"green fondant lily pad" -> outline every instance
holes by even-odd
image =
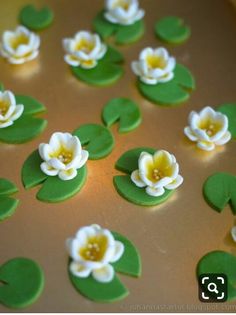
[[[125,98],[117,98],[110,100],[104,107],[102,113],[102,118],[105,124],[109,127],[113,124],[119,121],[119,132],[122,133],[131,131],[136,128],[138,127],[141,122],[141,113],[137,104],[133,101],[129,99]]]
[[[73,132],[73,136],[74,135],[78,136],[80,140],[82,145],[86,147],[86,149],[89,153],[89,159],[90,159],[94,160],[103,158],[110,154],[113,149],[114,145],[114,140],[113,136],[109,130],[105,127],[101,125],[95,124],[86,124],[81,126]]]
[[[132,172],[138,168],[138,160],[141,152],[147,152],[154,155],[155,150],[151,148],[141,147],[143,148],[138,148],[132,149],[124,153],[118,160],[115,165],[115,168],[129,175],[120,175],[114,176],[113,181],[115,187],[117,191],[122,197],[135,204],[146,206],[152,206],[157,205],[167,200],[174,192],[174,190],[165,190],[165,192],[162,196],[156,197],[151,196],[146,193],[144,188],[137,187],[131,180],[130,176]]]
[[[203,274],[215,273],[219,274],[223,274],[227,276],[228,294],[228,300],[232,300],[236,298],[236,256],[233,255],[229,253],[222,251],[213,251],[209,253],[208,253],[204,256],[201,259],[198,263],[197,268],[197,275],[198,277]]]
[[[191,91],[195,89],[195,81],[192,75],[188,69],[182,65],[177,64],[174,71],[174,77],[171,81],[164,83],[159,83],[155,85],[149,85],[144,83],[139,80],[138,83],[138,87],[141,93],[149,100],[159,105],[165,105],[174,106],[186,101],[189,98]]]
[[[175,44],[179,44],[187,40],[189,37],[191,33],[190,28],[184,24],[184,22],[181,18],[174,16],[169,16],[163,18],[156,23],[155,28],[155,32],[158,37],[162,40],[166,41],[166,42]]]
[[[32,260],[25,258],[15,258],[10,260],[4,264],[0,267],[0,302],[6,306],[12,308],[23,308],[28,306],[35,302],[38,299],[42,292],[44,287],[44,276],[43,272],[41,268],[37,263]]]
[[[98,61],[98,63],[95,68],[89,69],[84,69],[80,67],[75,67],[71,66],[72,73],[80,80],[92,85],[101,86],[106,86],[114,83],[123,75],[123,70],[120,64],[123,60],[123,56],[116,50],[108,45],[108,49],[105,55],[102,59]]]
[[[77,290],[86,297],[97,302],[113,302],[125,298],[129,293],[129,292],[119,279],[117,275],[115,275],[112,281],[108,283],[103,283],[96,281],[91,275],[87,278],[82,278],[76,277],[69,272],[69,276],[72,283]],[[122,273],[131,276],[137,277],[141,275],[141,260],[138,252],[134,245],[126,238],[118,233],[112,232],[115,239],[122,242],[125,246],[125,250],[121,258],[116,262],[112,264],[116,272]]]
[[[222,113],[227,116],[229,125],[228,128],[231,133],[233,139],[234,138],[235,140],[236,136],[236,103],[230,103],[228,104],[223,104],[217,108],[217,112],[218,111]]]
[[[18,191],[17,187],[13,183],[6,179],[2,178],[0,178],[0,221],[1,221],[13,215],[19,203],[19,200],[9,197],[9,195],[13,194]]]
[[[216,173],[208,177],[208,178],[205,182],[203,188],[203,190],[204,196],[206,200],[213,208],[219,212],[221,212],[228,203],[230,204],[234,215],[236,215],[236,176],[232,175],[228,173]]]
[[[0,128],[0,141],[8,143],[18,144],[19,143],[23,143],[31,140],[43,132],[47,125],[47,120],[33,116],[43,112],[46,110],[45,106],[33,98],[28,96],[16,95],[15,98],[17,104],[24,104],[24,109],[23,113],[18,119],[14,121],[13,125],[5,128]]]
[[[39,31],[46,28],[50,26],[50,25],[53,21],[54,17],[53,11],[49,8],[45,7],[39,10],[38,10],[32,5],[30,4],[23,7],[20,12],[19,19],[21,24],[32,30]]]
[[[127,25],[127,26],[124,25],[114,24],[105,19],[104,15],[104,11],[101,11],[95,18],[93,21],[93,25],[96,32],[104,39],[105,39],[113,35],[114,35],[116,43],[119,44],[129,44],[135,42],[143,36],[145,29],[143,20],[140,20],[131,25]]]
[[[0,91],[3,91],[4,90],[4,86],[0,81]]]
[[[78,193],[81,189],[85,183],[87,175],[87,170],[86,166],[79,169],[77,176],[73,179],[66,181],[62,180],[57,176],[49,176],[43,173],[40,168],[42,161],[37,149],[30,155],[24,163],[22,169],[22,181],[25,188],[27,189],[43,184],[37,194],[37,199],[47,202],[59,202],[68,199]]]

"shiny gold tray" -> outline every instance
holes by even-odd
[[[194,109],[199,110],[206,105],[215,106],[224,102],[232,102],[236,100],[235,88],[236,76],[236,14],[231,2],[219,0],[207,0],[203,1],[191,0],[142,0],[141,5],[146,11],[146,32],[141,41],[129,46],[119,47],[125,57],[125,75],[117,84],[106,88],[99,88],[87,86],[77,81],[71,74],[68,67],[63,60],[62,38],[72,36],[77,30],[90,29],[93,17],[103,6],[104,0],[54,0],[42,1],[29,1],[38,5],[47,4],[55,11],[55,22],[50,28],[41,32],[41,47],[40,56],[37,60],[21,66],[13,66],[0,59],[0,79],[8,89],[20,94],[31,95],[45,104],[48,110],[45,116],[49,122],[46,131],[33,141],[22,145],[0,144],[1,177],[5,177],[15,182],[20,190],[17,196],[20,200],[20,205],[14,215],[0,224],[0,263],[17,256],[25,256],[36,260],[44,268],[46,280],[45,290],[39,300],[25,311],[30,312],[123,312],[214,311],[235,312],[236,308],[235,303],[211,304],[199,302],[195,268],[200,258],[209,251],[220,249],[236,254],[236,245],[230,240],[229,232],[235,220],[228,206],[220,215],[207,205],[202,196],[202,186],[205,179],[215,171],[236,172],[235,156],[236,152],[236,145],[233,140],[222,149],[210,154],[197,152],[185,138],[183,132],[189,112]],[[81,124],[92,122],[99,123],[103,105],[112,97],[126,96],[134,99],[140,106],[144,121],[138,129],[125,135],[117,134],[117,125],[112,128],[116,142],[115,149],[110,156],[102,160],[88,162],[89,174],[87,182],[81,193],[68,201],[57,204],[49,204],[36,201],[35,194],[38,188],[27,191],[22,187],[20,175],[22,165],[27,156],[42,142],[46,142],[54,131],[71,131]],[[67,255],[64,244],[67,237],[72,236],[79,227],[93,222],[122,233],[134,242],[141,252],[143,267],[143,275],[139,280],[121,277],[123,281],[130,291],[130,295],[124,300],[113,304],[100,304],[87,300],[74,289],[67,275]],[[146,46],[159,46],[163,44],[155,38],[153,28],[155,20],[166,15],[176,15],[184,18],[191,27],[193,36],[184,44],[176,47],[165,45],[179,62],[190,68],[196,78],[197,88],[187,103],[175,108],[166,108],[155,106],[141,97],[135,86],[135,77],[130,69],[130,62],[138,57],[139,51]],[[119,173],[114,168],[114,163],[122,153],[132,147],[147,146],[165,149],[175,154],[180,164],[180,169],[185,181],[172,198],[162,205],[152,208],[147,208],[133,205],[119,196],[112,184],[113,175]],[[17,16],[22,5],[27,4],[28,0],[0,1],[0,30],[13,29],[17,23]],[[0,312],[12,311],[0,305]]]

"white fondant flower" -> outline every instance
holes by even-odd
[[[232,238],[234,241],[235,243],[236,241],[236,226],[234,226],[231,230],[231,234]]]
[[[24,110],[24,105],[20,104],[16,105],[16,100],[14,95],[11,91],[7,91],[1,92],[0,90],[0,128],[4,128],[12,125],[14,122],[16,120],[21,116]]]
[[[38,56],[39,52],[40,41],[40,37],[26,28],[22,26],[18,26],[15,31],[5,31],[2,36],[2,42],[0,48],[0,53],[3,57],[7,59],[9,63],[14,64],[20,64],[34,59]]]
[[[199,113],[192,111],[189,116],[189,126],[184,128],[184,132],[187,137],[192,141],[197,143],[197,147],[203,150],[209,151],[213,150],[217,146],[223,145],[231,139],[231,134],[228,130],[228,120],[227,116],[221,113],[216,111],[210,107],[204,107]]]
[[[49,143],[41,143],[39,146],[39,153],[44,162],[41,163],[40,167],[42,171],[46,174],[50,176],[56,176],[58,175],[60,179],[65,180],[69,180],[74,178],[77,174],[77,169],[81,168],[87,161],[88,157],[88,153],[86,150],[82,150],[80,141],[77,136],[73,136],[69,133],[54,132],[51,137]]]
[[[147,84],[153,85],[162,82],[166,82],[171,80],[174,76],[173,72],[176,65],[176,62],[174,57],[169,56],[168,52],[165,48],[159,47],[161,48],[154,49],[149,47],[142,50],[139,57],[139,61],[134,61],[131,63],[131,67],[134,73],[139,77],[141,81]]]
[[[130,25],[143,18],[145,14],[145,12],[143,9],[139,9],[139,4],[138,0],[107,0],[106,3],[106,10],[104,14],[105,18],[112,23],[117,24],[126,25]]]
[[[138,169],[132,172],[131,176],[131,180],[139,187],[146,187],[146,193],[152,196],[159,196],[163,195],[166,189],[171,190],[175,189],[182,184],[183,180],[182,176],[179,175],[179,166],[176,160],[175,156],[164,150],[159,150],[152,155],[146,152],[141,152],[138,162]]]
[[[66,241],[67,248],[70,256],[72,260],[70,267],[71,273],[77,277],[85,278],[92,274],[95,280],[102,282],[108,282],[112,281],[114,274],[114,269],[110,263],[116,262],[120,259],[124,252],[124,245],[120,241],[116,241],[110,231],[106,229],[102,229],[99,225],[94,225],[83,227],[79,229],[74,238],[71,238]]]
[[[64,58],[65,62],[72,66],[79,66],[86,69],[94,68],[97,64],[97,61],[102,58],[105,54],[107,50],[107,46],[103,43],[102,43],[100,38],[98,34],[93,34],[87,31],[80,31],[75,34],[74,38],[67,38],[63,39],[63,46],[66,52],[66,54]]]

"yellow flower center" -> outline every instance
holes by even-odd
[[[0,115],[4,116],[7,112],[9,108],[10,104],[8,102],[1,100],[0,101]]]
[[[94,47],[94,42],[89,41],[83,38],[81,38],[77,43],[75,49],[75,50],[80,51],[84,51],[82,52],[88,53],[92,51]]]
[[[163,172],[162,172],[159,170],[155,168],[154,167],[152,174],[153,179],[155,180],[159,180],[164,177]]]
[[[98,235],[100,236],[91,237],[89,238],[87,243],[86,246],[80,249],[80,254],[85,260],[96,261],[100,261],[103,257],[106,251],[107,247],[107,240],[106,236],[102,235]]]
[[[200,122],[198,126],[200,129],[205,130],[208,136],[214,136],[217,132],[221,130],[222,126],[222,124],[218,122],[217,123],[213,121],[210,119],[205,119],[201,121]]]
[[[73,152],[71,152],[71,151],[67,149],[62,146],[61,145],[61,149],[60,147],[57,151],[52,152],[50,155],[51,158],[55,158],[59,159],[62,163],[67,164],[68,164],[72,161],[73,157]]]
[[[129,4],[128,1],[124,0],[118,0],[116,1],[115,1],[113,5],[113,9],[118,8],[116,7],[120,7],[123,8],[126,12],[129,8]]]
[[[166,63],[164,59],[161,57],[154,55],[148,55],[146,59],[147,63],[150,68],[154,69],[158,68],[163,69],[166,67]]]
[[[15,50],[21,45],[28,45],[29,41],[29,39],[25,34],[21,34],[19,35],[18,35],[12,38],[10,42],[12,48]]]

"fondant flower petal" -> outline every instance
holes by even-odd
[[[13,113],[11,117],[12,122],[13,121],[18,119],[22,114],[24,110],[24,105],[16,105],[15,111]]]
[[[123,254],[125,249],[124,245],[123,243],[119,241],[115,241],[114,252],[113,256],[110,261],[111,262],[115,262],[119,260]]]
[[[70,65],[72,66],[76,66],[75,67],[80,65],[80,60],[74,55],[68,54],[67,53],[64,57],[65,62]]]
[[[95,280],[99,282],[106,283],[111,282],[114,276],[114,268],[109,264],[108,264],[103,267],[99,269],[96,269],[92,271],[92,275]]]
[[[198,138],[197,137],[193,132],[191,128],[189,127],[185,127],[184,130],[184,134],[192,141],[197,141]]]
[[[65,180],[70,180],[76,177],[77,175],[77,170],[73,168],[67,170],[63,170],[59,171],[58,175],[60,179]]]
[[[40,167],[42,171],[43,172],[48,175],[50,176],[54,176],[58,175],[59,170],[58,172],[58,170],[51,167],[47,162],[44,162],[40,164]]]
[[[146,185],[142,180],[139,175],[139,170],[134,170],[136,171],[133,171],[131,175],[131,179],[135,184],[137,187],[145,187]]]
[[[234,226],[231,230],[231,234],[232,238],[234,241],[235,243],[236,241],[236,226]]]
[[[51,156],[50,156],[52,152],[51,148],[49,144],[41,143],[39,146],[39,153],[42,159],[47,162],[48,161],[51,159]]]
[[[210,151],[214,150],[215,146],[215,144],[211,142],[202,141],[198,141],[200,142],[197,142],[197,147],[201,149],[206,151]]]
[[[97,61],[95,60],[89,59],[91,60],[85,60],[81,61],[80,65],[81,65],[82,68],[87,69],[91,69],[95,67],[96,67],[97,63]]]
[[[218,145],[223,145],[227,143],[229,140],[230,142],[231,137],[232,137],[230,132],[228,131],[225,132],[225,133],[219,140],[215,141],[215,144]]]
[[[0,128],[5,128],[11,126],[13,123],[13,121],[9,120],[8,121],[2,122],[0,122]]]
[[[171,183],[165,186],[165,188],[171,190],[175,189],[180,186],[183,182],[183,177],[180,175],[178,175]]]
[[[146,186],[146,191],[148,195],[156,197],[163,195],[165,192],[164,188],[162,187],[156,188],[148,186],[147,188]]]
[[[61,170],[65,170],[66,168],[65,164],[62,162],[57,158],[52,158],[47,162],[52,168],[57,169],[60,171]]]
[[[82,278],[86,278],[90,275],[91,271],[91,269],[78,262],[74,261],[72,261],[69,268],[71,273],[75,276],[78,277]]]

